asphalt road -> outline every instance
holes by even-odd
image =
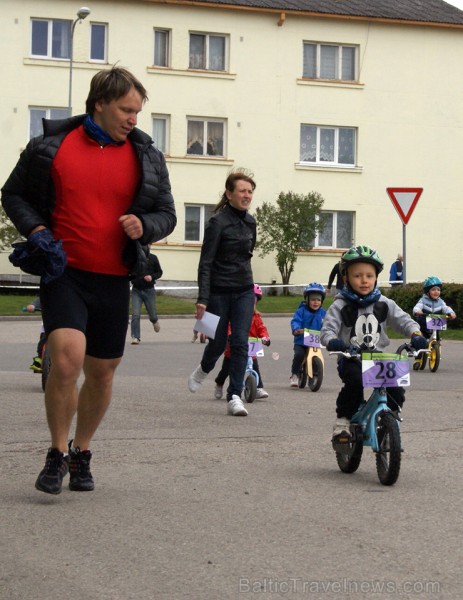
[[[49,442],[39,376],[28,370],[39,332],[39,321],[28,319],[0,322],[0,413],[1,521],[0,600],[219,600],[257,598],[359,599],[364,598],[462,598],[463,484],[461,470],[463,415],[463,342],[444,342],[442,363],[437,373],[413,372],[401,427],[404,450],[400,478],[394,487],[384,487],[378,482],[373,453],[367,448],[358,471],[350,476],[339,472],[330,443],[335,398],[340,387],[333,358],[325,355],[325,380],[319,393],[288,388],[292,347],[288,318],[266,318],[273,343],[259,363],[270,398],[250,404],[248,418],[227,417],[225,401],[214,400],[212,376],[194,396],[187,389],[187,376],[198,363],[204,346],[190,343],[193,319],[161,319],[161,333],[155,334],[147,321],[142,321],[142,342],[138,347],[127,344],[126,355],[116,375],[113,403],[94,440],[92,469],[97,487],[93,493],[70,492],[65,485],[61,496],[50,496],[34,490],[34,480],[42,467]]]

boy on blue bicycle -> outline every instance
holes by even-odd
[[[336,296],[325,317],[321,332],[321,343],[326,346],[328,351],[348,351],[352,348],[370,351],[382,351],[391,343],[385,330],[390,327],[405,337],[411,337],[412,346],[417,350],[427,347],[426,339],[421,335],[419,325],[391,299],[382,295],[377,285],[378,274],[383,270],[383,262],[375,250],[367,246],[360,245],[346,250],[341,259],[341,267],[345,286]],[[333,431],[333,437],[349,435],[350,420],[364,399],[363,392],[361,361],[342,357],[338,361],[338,373],[344,385],[339,393],[336,404],[337,417]],[[389,387],[387,391],[390,408],[394,410],[403,405],[405,398],[403,387]]]

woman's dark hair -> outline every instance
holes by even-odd
[[[92,78],[89,93],[86,102],[86,114],[94,115],[96,103],[102,101],[106,103],[116,100],[124,96],[133,88],[141,95],[143,103],[148,99],[147,91],[137,78],[125,68],[117,67],[113,67],[109,70],[100,71]]]
[[[254,192],[256,185],[253,179],[253,174],[242,170],[239,171],[235,171],[230,173],[227,178],[225,184],[225,190],[218,204],[214,208],[214,212],[218,212],[224,208],[228,203],[228,199],[226,195],[226,191],[233,192],[235,188],[238,181],[244,181],[249,182]]]

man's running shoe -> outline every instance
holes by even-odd
[[[62,487],[62,482],[64,477],[68,472],[69,468],[68,463],[69,457],[55,448],[50,448],[47,454],[45,466],[37,478],[35,485],[36,489],[51,494],[57,494],[61,493]]]
[[[90,450],[81,451],[80,448],[72,448],[71,446],[72,442],[70,442],[69,457],[69,466],[70,478],[69,489],[73,491],[90,491],[94,490],[94,483],[90,468],[90,461],[92,457],[92,454]]]
[[[37,356],[33,358],[33,361],[29,368],[35,373],[42,373],[42,359],[38,356]]]

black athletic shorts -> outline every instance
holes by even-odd
[[[129,319],[130,284],[128,277],[94,273],[67,267],[62,276],[46,285],[41,284],[40,295],[44,327],[47,335],[58,328],[69,328],[81,331],[85,334],[87,343],[86,354],[93,357],[104,359],[110,359],[123,357]]]

